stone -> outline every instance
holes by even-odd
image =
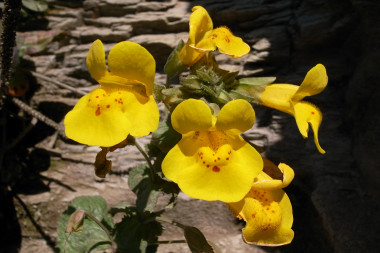
[[[113,31],[112,29],[104,27],[93,27],[83,26],[81,27],[77,27],[76,30],[72,31],[70,34],[72,37],[82,42],[82,43],[86,43],[95,41],[96,39],[100,39],[101,41],[106,42],[120,41],[127,40],[130,36],[130,34],[126,31]]]

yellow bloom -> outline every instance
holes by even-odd
[[[294,172],[287,164],[280,163],[278,167],[283,173],[283,179],[274,179],[264,172],[260,173],[255,179],[252,187],[246,196],[239,202],[227,204],[235,216],[246,221],[246,225],[243,229],[243,238],[246,243],[251,244],[265,246],[277,246],[291,243],[294,236],[294,232],[291,228],[293,222],[292,207],[289,199],[285,192],[280,189],[287,186],[292,180],[294,176]],[[272,162],[264,159],[264,170],[265,172],[267,166],[275,166]]]
[[[218,47],[220,52],[234,58],[239,58],[249,53],[250,49],[249,45],[243,42],[241,38],[234,36],[227,27],[220,27],[213,30],[213,23],[207,11],[202,6],[196,6],[192,8],[193,13],[190,15],[189,30],[189,37],[187,42],[179,54],[182,63],[188,66],[192,65],[202,57],[206,52],[213,51]]]
[[[182,191],[192,197],[207,200],[220,200],[226,202],[233,202],[241,200],[249,190],[254,179],[263,168],[263,162],[261,156],[252,146],[242,139],[239,135],[253,126],[255,114],[251,105],[245,100],[234,100],[226,104],[220,111],[217,117],[213,116],[209,107],[206,103],[200,100],[188,99],[177,106],[173,112],[171,117],[173,129],[182,134],[182,138],[178,144],[169,151],[162,164],[162,169],[165,176],[179,185]]]
[[[155,61],[151,54],[143,47],[133,42],[125,41],[117,44],[110,50],[108,58],[108,72],[105,61],[105,51],[101,40],[96,40],[92,45],[87,56],[86,62],[90,73],[100,86],[81,98],[75,106],[66,116],[64,122],[67,137],[84,144],[108,147],[112,146],[124,140],[129,134],[138,137],[144,136],[157,129],[158,125],[159,117],[158,107],[152,95],[155,75]]]
[[[322,64],[318,64],[308,72],[304,80],[300,86],[288,84],[272,84],[267,86],[261,96],[261,100],[264,105],[284,112],[292,115],[295,117],[298,128],[304,138],[308,138],[309,122],[314,132],[314,141],[320,153],[324,154],[325,152],[321,147],[318,140],[318,130],[322,120],[322,114],[318,107],[308,102],[302,101],[303,97],[315,95],[323,91],[327,85],[328,79],[325,68]]]

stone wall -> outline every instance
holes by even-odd
[[[106,0],[60,1],[49,0],[52,10],[47,13],[47,23],[34,25],[34,29],[60,30],[63,36],[60,40],[51,43],[46,50],[29,58],[39,72],[85,91],[95,85],[85,66],[85,58],[92,41],[101,38],[107,51],[119,41],[130,40],[139,43],[148,49],[156,59],[158,72],[156,81],[162,82],[162,71],[165,60],[178,41],[187,38],[189,14],[193,5],[202,5],[208,10],[216,26],[225,25],[251,45],[253,51],[241,60],[233,60],[221,55],[216,56],[224,68],[241,71],[241,76],[278,76],[277,81],[300,84],[307,71],[319,62],[326,66],[329,79],[328,87],[324,92],[309,99],[321,108],[324,117],[319,135],[321,144],[327,153],[321,156],[316,149],[311,137],[303,140],[292,117],[263,107],[255,107],[258,119],[252,132],[247,137],[268,148],[264,155],[276,162],[285,162],[294,168],[297,177],[287,191],[293,204],[295,239],[291,245],[265,251],[271,252],[375,252],[379,246],[380,222],[377,216],[380,210],[378,198],[380,178],[380,127],[380,106],[378,102],[380,90],[376,80],[380,80],[380,2],[367,0],[290,0],[180,1]],[[77,98],[68,90],[57,90],[55,86],[46,82],[33,98],[34,105],[59,101],[72,106]]]

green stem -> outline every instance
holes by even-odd
[[[187,241],[185,240],[168,240],[166,241],[158,241],[154,243],[153,243],[149,245],[154,245],[167,244],[182,243],[187,243]]]
[[[115,250],[117,247],[115,241],[114,241],[112,236],[109,230],[94,216],[90,213],[89,214],[86,210],[85,213],[90,219],[91,219],[106,233],[110,240],[112,244],[112,246]]]
[[[171,220],[165,217],[161,216],[157,217],[156,216],[156,220],[160,222],[163,222],[171,224],[183,229],[185,229],[187,226],[173,220]]]
[[[156,172],[151,161],[149,157],[145,151],[141,146],[136,140],[135,138],[131,136],[128,136],[128,142],[131,138],[132,137],[133,139],[133,143],[139,151],[143,156],[147,162],[150,169],[150,175],[153,183],[155,178]]]

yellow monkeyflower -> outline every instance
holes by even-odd
[[[129,134],[138,137],[144,136],[157,129],[159,120],[159,113],[157,105],[152,95],[155,75],[155,61],[151,54],[143,47],[133,42],[126,41],[118,43],[110,50],[108,58],[108,72],[105,60],[105,52],[103,44],[100,40],[96,40],[92,45],[88,53],[86,61],[87,67],[91,75],[100,85],[100,86],[81,98],[70,112],[66,116],[64,122],[67,137],[84,144],[109,147],[119,143],[125,139]]]
[[[182,191],[192,197],[207,200],[220,200],[226,202],[235,202],[241,200],[249,190],[254,179],[263,168],[263,162],[259,153],[239,135],[248,130],[253,126],[255,115],[253,108],[247,101],[241,99],[230,101],[220,111],[217,117],[213,116],[210,107],[204,102],[200,100],[188,99],[177,106],[173,112],[171,117],[173,129],[182,134],[181,141],[169,151],[162,164],[162,169],[165,176],[179,185]]]
[[[187,42],[180,52],[179,57],[183,64],[189,66],[193,65],[197,61],[207,52],[216,50],[217,46],[221,53],[225,54],[233,58],[239,58],[249,53],[250,49],[249,45],[243,42],[241,38],[234,36],[227,27],[220,27],[213,30],[213,23],[207,11],[202,6],[196,6],[192,8],[193,13],[190,15],[189,28],[189,37]]]
[[[287,186],[292,180],[294,176],[294,171],[286,164],[280,163],[278,167],[283,173],[283,179],[274,179],[264,172],[267,166],[275,166],[272,162],[264,159],[264,171],[259,174],[255,179],[252,187],[246,196],[241,201],[233,203],[226,203],[235,216],[246,221],[246,225],[243,229],[243,238],[246,243],[251,244],[265,246],[277,246],[291,243],[294,236],[294,232],[291,228],[293,222],[292,207],[289,199],[285,192],[280,189]]]
[[[267,86],[261,95],[261,100],[264,105],[284,112],[292,115],[295,117],[298,128],[304,138],[308,138],[309,122],[314,133],[314,141],[320,153],[324,154],[325,152],[320,146],[318,138],[318,130],[322,120],[322,114],[318,107],[308,102],[302,101],[304,97],[318,94],[324,90],[327,84],[328,80],[325,67],[321,64],[318,64],[308,72],[304,80],[300,86],[289,84],[272,84]]]

